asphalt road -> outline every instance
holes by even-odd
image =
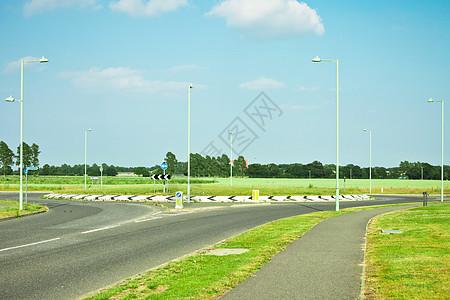
[[[118,202],[88,202],[38,199],[39,194],[29,194],[29,201],[42,203],[51,208],[49,212],[20,219],[0,222],[0,299],[73,299],[116,282],[235,235],[259,225],[281,218],[323,210],[334,210],[334,203],[283,203],[267,205],[244,205],[228,206],[217,209],[182,212],[164,212],[159,208],[147,205]],[[341,208],[356,206],[397,203],[406,203],[421,201],[421,197],[393,196],[367,201],[341,202]],[[0,193],[0,198],[17,198],[17,194]]]

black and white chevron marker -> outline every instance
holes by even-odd
[[[171,179],[171,175],[165,175],[159,174],[161,175],[153,175],[152,174],[151,179],[156,180],[169,180]]]

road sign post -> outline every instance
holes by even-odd
[[[181,191],[177,191],[175,197],[176,195],[176,207],[174,208],[179,209],[183,209],[183,193]]]
[[[99,169],[100,169],[101,177],[101,188],[102,186],[102,177],[103,169],[102,164]]]
[[[26,166],[24,168],[24,172],[26,176],[25,175],[26,179],[26,183],[25,194],[25,202],[27,205],[27,180],[28,170]]]
[[[163,181],[163,191],[165,194],[165,170],[166,170],[168,166],[166,162],[162,162],[161,164],[161,168],[163,171],[164,178]]]

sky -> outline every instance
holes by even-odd
[[[325,164],[336,164],[336,61],[311,62],[314,57],[339,61],[339,163],[369,166],[369,134],[364,129],[372,131],[372,166],[396,167],[402,161],[422,161],[437,165],[441,164],[441,103],[427,103],[427,98],[449,101],[450,83],[450,1],[347,1],[237,0],[207,1],[184,0],[1,0],[0,5],[0,96],[20,99],[20,63],[45,57],[50,63],[24,63],[24,141],[29,144],[35,143],[40,146],[40,165],[84,164],[85,132],[88,128],[87,164],[104,163],[122,166],[152,166],[161,162],[169,150],[181,161],[187,160],[189,92],[191,103],[191,152],[214,156],[230,153],[230,130],[233,136],[233,158],[242,155],[252,163],[307,163],[317,160]],[[20,104],[0,101],[0,139],[15,151],[20,142]],[[445,122],[444,164],[450,164],[450,122]],[[444,114],[450,116],[449,103],[445,102]]]

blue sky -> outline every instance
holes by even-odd
[[[149,166],[160,163],[168,151],[175,153],[178,159],[185,161],[187,156],[187,104],[189,83],[194,84],[191,93],[191,153],[213,154],[209,145],[229,155],[228,129],[234,132],[234,156],[241,154],[252,163],[307,163],[315,160],[335,164],[336,109],[335,64],[331,62],[312,63],[311,58],[339,59],[340,91],[340,164],[369,165],[369,137],[364,128],[372,130],[373,146],[373,166],[397,166],[401,160],[420,161],[440,165],[440,104],[425,102],[429,98],[448,101],[449,90],[450,1],[339,1],[243,0],[207,1],[182,0],[3,0],[0,5],[1,46],[0,51],[0,96],[20,98],[20,60],[44,56],[50,60],[48,64],[25,63],[24,118],[24,141],[37,144],[41,147],[40,164],[84,163],[84,130],[93,128],[88,137],[88,163],[104,163],[125,166]],[[20,104],[0,101],[0,138],[15,150],[19,142]],[[446,154],[450,151],[450,140],[446,138]],[[450,165],[450,156],[446,155],[445,163]],[[444,113],[450,114],[447,102]]]

